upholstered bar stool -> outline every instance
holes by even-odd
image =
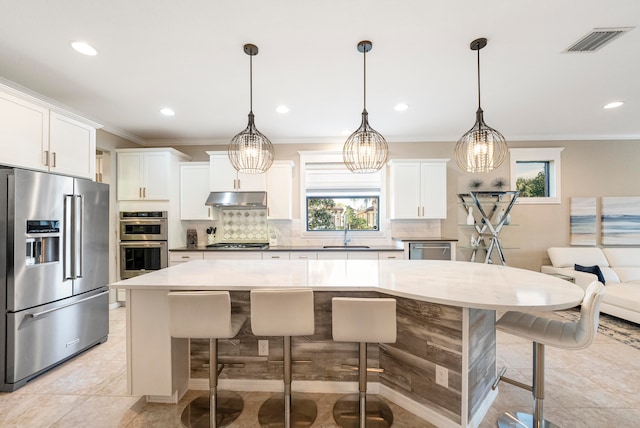
[[[578,350],[586,348],[592,343],[596,335],[599,321],[600,304],[605,291],[603,284],[596,281],[588,286],[581,307],[580,319],[576,322],[556,320],[552,320],[529,313],[514,311],[507,311],[496,323],[496,329],[533,341],[533,374],[532,387],[504,376],[506,369],[504,367],[493,386],[494,390],[501,380],[533,392],[533,414],[518,412],[514,413],[508,412],[500,416],[498,420],[498,426],[502,428],[509,427],[524,427],[549,428],[558,426],[544,419],[543,409],[544,391],[544,357],[545,345],[566,349]]]
[[[332,298],[332,332],[334,341],[345,342],[357,342],[359,349],[359,393],[345,396],[339,399],[335,404],[333,410],[333,415],[336,422],[340,427],[347,428],[357,427],[384,428],[391,426],[393,422],[393,413],[387,404],[376,396],[367,395],[367,343],[395,343],[397,331],[396,324],[396,300],[391,298]]]
[[[251,307],[251,326],[254,336],[282,336],[284,340],[284,364],[283,371],[284,393],[274,395],[264,402],[259,410],[258,417],[261,427],[308,427],[315,421],[317,414],[317,405],[311,400],[300,393],[292,393],[291,389],[292,377],[292,355],[291,336],[313,335],[315,330],[314,306],[313,291],[309,289],[264,289],[262,290],[252,290],[250,295]]]
[[[224,291],[191,291],[187,292],[168,292],[169,305],[170,335],[176,338],[187,338],[210,339],[209,397],[199,397],[190,402],[182,414],[181,421],[185,427],[223,427],[229,424],[239,416],[243,408],[243,401],[239,394],[229,391],[217,391],[219,372],[218,368],[217,339],[232,338],[236,336],[247,318],[247,314],[231,314],[230,292]]]

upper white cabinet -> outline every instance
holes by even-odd
[[[266,191],[267,183],[266,173],[260,174],[242,174],[237,172],[228,158],[227,152],[212,152],[208,151],[210,162],[210,191]]]
[[[181,220],[207,220],[211,219],[211,207],[206,207],[205,202],[209,194],[209,163],[205,162],[192,162],[190,163],[182,163],[180,166],[180,216]]]
[[[50,171],[58,173],[95,179],[96,135],[96,128],[52,111],[50,115],[49,163]]]
[[[0,163],[8,165],[81,177],[95,179],[95,165],[96,127],[85,123],[14,95],[0,91]]]
[[[446,165],[449,159],[434,159],[432,160],[393,160],[389,162],[390,168],[390,183],[391,219],[446,219],[447,207],[447,197]]]
[[[172,179],[177,181],[178,177],[177,165],[174,172],[173,164],[180,160],[188,160],[188,157],[179,152],[172,149],[119,149],[117,153],[117,194],[118,200],[170,200],[170,184]]]
[[[293,173],[294,163],[291,161],[275,161],[266,174],[267,178],[267,214],[269,219],[281,219],[292,220],[293,192]]]

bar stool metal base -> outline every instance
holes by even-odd
[[[364,425],[360,425],[360,394],[356,393],[341,397],[335,404],[333,410],[333,415],[336,422],[341,428],[357,428]],[[389,406],[377,396],[373,395],[366,395],[366,428],[387,428],[391,426],[393,422],[393,414]]]
[[[285,426],[284,417],[285,413],[284,394],[280,393],[272,396],[263,403],[260,408],[258,414],[259,425],[264,428],[277,428]],[[292,393],[291,398],[291,427],[308,427],[314,422],[317,416],[317,407],[314,401],[300,393]]]
[[[241,413],[243,409],[243,401],[240,395],[232,391],[220,390],[217,393],[217,400],[216,413],[217,427],[223,427],[228,425],[236,419]],[[210,409],[209,396],[201,396],[191,401],[184,410],[181,416],[181,421],[184,427],[193,428],[210,428]]]
[[[511,413],[508,412],[501,415],[498,419],[498,428],[535,428],[533,422],[533,415],[528,413],[521,412]],[[540,428],[559,428],[559,426],[545,419],[544,419],[540,425]]]

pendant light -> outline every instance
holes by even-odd
[[[364,108],[362,112],[362,121],[360,127],[353,133],[348,138],[343,147],[343,160],[348,169],[355,173],[372,173],[381,169],[386,162],[388,155],[388,146],[383,136],[372,128],[368,122],[368,113],[366,109],[366,53],[372,49],[372,43],[369,41],[360,41],[357,46],[358,51],[363,53],[364,61]]]
[[[258,47],[252,44],[244,44],[244,52],[250,56],[250,111],[248,117],[248,124],[246,128],[232,139],[228,148],[228,154],[230,161],[235,169],[239,172],[253,174],[266,172],[271,167],[274,157],[274,149],[272,144],[268,138],[257,130],[254,121],[254,115],[252,109],[252,57],[258,54]]]
[[[471,50],[477,51],[478,107],[476,114],[476,121],[473,127],[462,136],[457,143],[455,149],[456,162],[461,169],[468,172],[488,172],[500,166],[505,158],[508,148],[507,143],[503,135],[498,131],[485,124],[483,117],[483,112],[480,102],[480,50],[486,46],[487,42],[487,38],[479,38],[470,43]]]

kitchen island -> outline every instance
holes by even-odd
[[[310,287],[315,291],[316,333],[311,337],[294,339],[294,359],[308,360],[307,364],[294,364],[294,390],[311,392],[350,392],[356,389],[356,374],[341,368],[342,363],[351,364],[357,360],[356,344],[338,344],[331,341],[330,302],[332,296],[394,296],[398,302],[398,339],[395,344],[371,345],[370,365],[378,364],[384,371],[370,389],[439,426],[465,427],[478,425],[498,392],[490,390],[496,375],[495,321],[497,310],[549,311],[573,307],[581,302],[584,291],[575,285],[552,276],[515,268],[465,262],[400,260],[204,260],[189,262],[113,284],[112,288],[125,288],[127,295],[127,360],[129,393],[146,395],[153,401],[176,401],[187,389],[207,385],[190,367],[196,356],[190,356],[188,340],[170,338],[168,331],[168,309],[167,292],[171,290],[229,290],[236,310],[249,311],[249,290],[261,288]],[[237,338],[219,348],[221,356],[232,355],[245,363],[243,368],[230,367],[223,372],[221,386],[228,389],[245,390],[276,390],[282,386],[279,375],[282,367],[275,363],[281,358],[280,338],[262,338],[274,343],[269,356],[258,356],[257,338],[252,337],[249,320]],[[446,384],[435,382],[435,369],[447,371]]]

